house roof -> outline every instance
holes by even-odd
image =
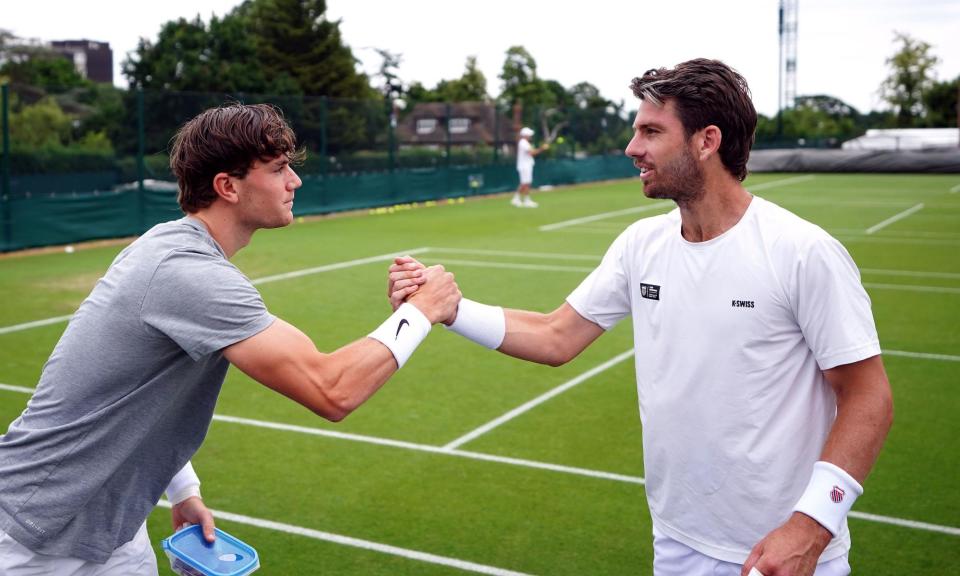
[[[474,144],[482,142],[491,145],[495,142],[510,143],[516,141],[517,135],[508,116],[500,111],[498,121],[495,117],[496,106],[482,102],[449,103],[451,125],[450,142],[453,145]],[[444,145],[447,141],[447,103],[418,103],[402,118],[397,127],[397,137],[400,142],[406,144],[419,144]],[[425,132],[430,120],[436,122],[431,131]],[[460,119],[468,120],[467,126],[456,126]],[[495,140],[494,133],[495,129],[498,133]],[[418,131],[418,123],[422,129]]]

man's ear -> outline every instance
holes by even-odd
[[[719,128],[714,125],[709,125],[700,131],[700,137],[698,140],[698,153],[701,160],[705,160],[716,153],[719,149],[722,139],[722,134]]]
[[[219,197],[229,203],[234,204],[239,201],[238,193],[234,184],[234,178],[224,172],[218,172],[213,178],[213,188]]]

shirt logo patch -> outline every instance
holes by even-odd
[[[641,283],[640,286],[640,293],[643,298],[654,300],[659,300],[660,286],[651,284]]]
[[[754,308],[755,306],[754,301],[742,300],[732,300],[732,307],[743,308]]]

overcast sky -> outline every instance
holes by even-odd
[[[720,58],[740,71],[749,81],[758,111],[771,116],[778,107],[778,0],[675,0],[667,3],[638,0],[591,0],[573,3],[550,0],[485,0],[481,3],[452,0],[328,0],[328,18],[341,21],[342,35],[367,73],[375,73],[381,63],[373,47],[401,54],[400,79],[433,87],[439,80],[461,77],[468,56],[476,56],[492,96],[500,92],[499,77],[507,48],[522,44],[536,60],[540,78],[556,80],[568,87],[584,80],[597,86],[605,98],[634,105],[628,82],[651,67],[669,66],[694,57]],[[845,101],[862,112],[883,108],[877,89],[887,74],[885,60],[895,52],[893,37],[895,29],[932,44],[934,53],[942,60],[935,70],[939,81],[960,76],[960,0],[799,0],[798,19],[797,94],[829,94]],[[167,0],[143,2],[127,0],[5,0],[0,25],[18,36],[43,39],[86,39],[110,42],[115,58],[115,83],[125,85],[118,66],[128,51],[134,50],[140,37],[155,39],[163,22],[181,17],[223,15],[241,2],[237,0]]]

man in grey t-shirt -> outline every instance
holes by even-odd
[[[37,389],[24,412],[0,439],[0,576],[32,573],[156,575],[157,568],[144,522],[164,491],[173,503],[173,525],[201,523],[208,541],[213,539],[213,517],[200,498],[199,482],[189,462],[205,436],[229,364],[332,421],[339,421],[375,393],[406,360],[436,322],[453,319],[461,295],[451,275],[438,267],[426,271],[431,285],[371,334],[328,354],[321,354],[303,332],[270,314],[252,283],[228,260],[260,229],[281,227],[291,223],[294,192],[302,183],[290,165],[300,157],[292,131],[274,107],[235,105],[206,111],[184,125],[175,139],[170,161],[180,187],[178,200],[187,217],[156,226],[121,252],[76,313],[44,367]]]

